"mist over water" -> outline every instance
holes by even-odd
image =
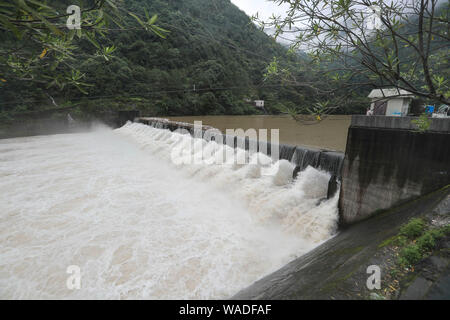
[[[188,147],[192,137],[131,122],[118,130],[104,129],[89,133],[0,140],[0,298],[147,299],[196,299],[226,298],[330,238],[336,232],[338,195],[325,201],[329,174],[310,167],[303,171],[295,181],[291,181],[293,167],[287,162],[246,165],[216,164],[206,161],[191,164],[173,163],[173,157],[195,156],[204,159],[205,149],[210,157],[216,157],[221,147],[214,142],[193,144],[204,148],[192,151]],[[67,269],[71,264],[81,267],[81,290],[70,290],[66,287]]]

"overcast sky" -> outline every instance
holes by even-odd
[[[270,1],[262,0],[231,0],[231,2],[247,13],[247,15],[251,16],[259,12],[259,17],[263,19],[263,20],[267,20],[273,13],[284,16],[286,12],[286,8],[289,8],[285,5],[279,6],[274,3]]]

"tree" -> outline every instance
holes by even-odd
[[[278,4],[284,4],[290,6],[285,16],[274,16],[268,21],[262,21],[256,16],[252,18],[263,28],[275,28],[274,36],[290,42],[291,50],[301,49],[307,51],[318,74],[326,75],[329,80],[326,84],[302,82],[306,86],[311,86],[321,96],[336,101],[347,97],[360,88],[374,88],[393,87],[406,90],[420,97],[450,105],[450,89],[448,81],[449,71],[449,2],[439,6],[438,0],[397,0],[393,1],[371,0],[270,0]],[[296,82],[289,70],[280,69],[278,61],[274,60],[268,68],[267,76],[282,75],[291,81]]]
[[[247,15],[227,0],[117,0],[106,2],[98,9],[86,11],[98,2],[93,1],[69,0],[50,1],[32,0],[25,2],[32,6],[38,1],[54,9],[61,16],[57,19],[46,12],[45,18],[64,35],[56,35],[43,26],[26,20],[20,28],[25,33],[20,40],[4,23],[0,27],[0,78],[6,81],[1,83],[0,96],[0,120],[16,118],[28,111],[35,113],[48,109],[55,109],[49,95],[60,105],[71,100],[71,107],[80,109],[79,114],[86,112],[86,118],[97,108],[110,113],[123,108],[136,108],[147,114],[156,116],[181,115],[259,113],[257,109],[244,103],[244,99],[267,100],[267,108],[276,103],[313,104],[314,92],[311,88],[286,85],[274,80],[263,82],[263,74],[268,63],[276,56],[290,69],[306,63],[295,54],[287,55],[287,49],[272,39],[253,24]],[[66,8],[70,3],[81,7],[81,39],[77,30],[72,31],[67,28]],[[296,74],[296,79],[300,82],[313,80],[317,82],[319,77],[307,71],[302,74]],[[0,0],[0,8],[11,11],[17,0]],[[62,57],[51,43],[70,47],[64,50],[68,57]],[[39,35],[48,32],[50,40],[29,40],[33,34]],[[160,38],[161,29],[155,29],[156,24],[172,31],[164,38]],[[10,21],[17,19],[14,14],[0,11]],[[34,31],[26,28],[26,24],[44,29]],[[149,24],[157,12],[159,18],[154,25]],[[17,65],[8,65],[8,56],[13,62],[18,59]],[[34,7],[43,16],[45,9]],[[70,42],[63,39],[71,34],[73,38]],[[89,23],[93,25],[99,19],[99,24],[89,27]],[[22,67],[30,73],[21,73]]]
[[[55,5],[49,5],[49,1],[27,0],[0,0],[0,30],[3,44],[0,53],[0,85],[9,82],[18,82],[17,86],[22,86],[24,82],[28,82],[35,86],[41,87],[45,91],[50,88],[57,88],[61,90],[71,86],[86,94],[86,87],[91,86],[84,81],[85,75],[77,67],[76,52],[83,40],[87,40],[96,50],[88,56],[84,51],[85,59],[93,57],[108,61],[116,50],[115,46],[102,46],[98,39],[104,39],[107,32],[111,27],[122,28],[123,9],[119,0],[70,1],[60,1]],[[126,12],[137,21],[142,29],[153,32],[159,36],[164,37],[165,30],[156,25],[157,15],[150,17],[147,13],[144,19],[131,12]],[[80,20],[76,23],[77,8],[80,14]]]

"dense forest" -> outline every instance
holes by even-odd
[[[156,116],[187,115],[254,114],[264,112],[252,106],[252,100],[264,100],[266,112],[277,113],[281,110],[302,110],[322,100],[330,100],[332,105],[335,97],[351,94],[345,101],[333,103],[332,113],[363,113],[368,105],[367,94],[374,87],[358,85],[366,80],[354,77],[345,81],[344,72],[333,80],[327,72],[332,69],[345,69],[336,61],[316,63],[307,53],[287,49],[258,28],[247,15],[228,0],[120,0],[117,12],[120,23],[102,25],[95,38],[67,36],[68,40],[42,39],[37,42],[20,39],[12,32],[0,29],[0,121],[14,120],[22,116],[50,115],[55,110],[69,110],[74,117],[103,117],[118,110],[139,109],[142,114]],[[448,46],[431,38],[430,68],[448,74]],[[419,86],[424,82],[414,68],[409,68],[411,49],[402,45],[398,50],[403,69],[416,73]],[[62,0],[52,4],[63,13],[70,4],[76,3],[83,8],[91,6],[94,0]],[[150,32],[135,21],[154,16],[161,31]],[[288,77],[267,77],[274,64],[278,71]],[[405,35],[417,33],[415,24],[411,24],[402,31]],[[448,20],[448,6],[443,6],[440,11]],[[318,88],[331,93],[320,97]],[[69,36],[70,31],[63,25],[59,28]],[[358,69],[360,65],[350,65],[350,69]],[[436,77],[438,81],[446,83],[446,79]]]
[[[0,84],[0,116],[4,119],[13,119],[19,114],[33,113],[57,107],[71,108],[75,116],[90,114],[99,115],[121,109],[140,109],[143,114],[152,115],[253,114],[262,112],[248,102],[257,99],[265,100],[267,112],[276,113],[285,105],[310,104],[314,102],[314,91],[306,87],[283,83],[276,80],[265,81],[264,74],[274,56],[295,71],[297,65],[308,65],[307,55],[293,54],[250,22],[250,18],[228,0],[129,0],[122,3],[124,11],[132,12],[138,16],[144,16],[146,10],[151,15],[158,14],[158,25],[167,30],[162,37],[136,27],[134,18],[124,14],[121,28],[108,27],[104,36],[96,40],[103,47],[115,48],[112,56],[104,59],[96,54],[97,48],[87,39],[75,39],[77,46],[70,63],[78,68],[83,75],[83,86],[49,86],[46,81],[34,82],[8,79]],[[16,40],[13,34],[2,32],[0,36],[3,48],[15,48]],[[28,54],[38,56],[44,48],[28,45]],[[314,78],[314,74],[298,73],[296,79]],[[357,106],[352,110],[340,109],[336,112],[360,112],[363,108]],[[65,5],[62,0],[61,7]]]

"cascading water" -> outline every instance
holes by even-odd
[[[310,166],[321,169],[330,173],[334,176],[339,177],[341,176],[341,170],[344,158],[344,156],[342,153],[331,151],[318,150],[310,149],[298,146],[295,150],[291,159],[291,162],[295,164],[301,171]]]
[[[338,194],[325,201],[330,174],[308,166],[292,181],[293,164],[285,160],[275,161],[261,153],[246,155],[244,150],[237,150],[238,157],[247,156],[254,160],[249,164],[217,164],[216,160],[231,147],[134,122],[114,131],[105,129],[89,133],[0,140],[0,298],[106,298],[189,299],[226,298],[330,238],[336,231]],[[71,265],[79,266],[81,271],[81,290],[68,290],[66,268]],[[183,160],[196,158],[193,164]]]

